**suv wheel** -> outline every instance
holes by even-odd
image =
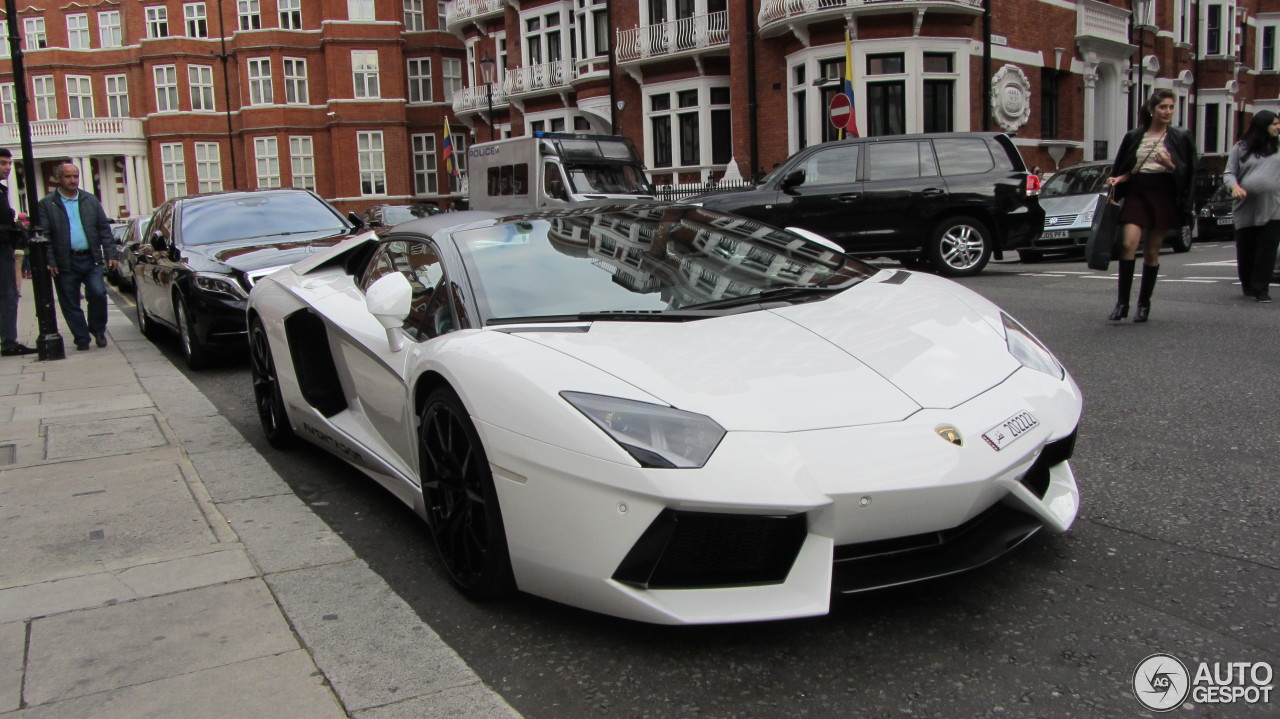
[[[1193,243],[1191,227],[1183,226],[1176,235],[1170,237],[1169,244],[1175,253],[1184,253],[1189,252]]]
[[[981,271],[987,264],[992,253],[992,245],[989,232],[983,224],[972,217],[960,216],[944,220],[934,231],[927,249],[927,254],[940,274],[951,277],[972,276]]]

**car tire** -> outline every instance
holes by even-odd
[[[1025,264],[1036,264],[1042,262],[1044,258],[1044,254],[1042,251],[1034,250],[1019,250],[1018,253],[1021,262]]]
[[[1189,252],[1194,241],[1189,227],[1182,227],[1176,236],[1170,238],[1169,244],[1175,253],[1184,253]]]
[[[140,332],[149,340],[156,341],[162,334],[159,326],[150,317],[145,308],[142,293],[135,293],[136,299],[135,305]]]
[[[191,323],[191,314],[188,306],[181,294],[175,292],[173,301],[178,329],[180,348],[184,359],[188,367],[193,370],[203,369],[208,363],[208,351],[200,344],[194,327]]]
[[[959,277],[976,275],[988,264],[992,253],[991,235],[984,224],[974,218],[966,216],[956,216],[943,221],[932,233],[927,250],[929,258],[937,271],[944,276]]]
[[[467,596],[474,599],[496,599],[511,595],[515,588],[503,523],[490,466],[478,434],[465,408],[452,389],[441,387],[428,396],[420,415],[419,440],[422,491],[428,527],[441,559],[454,584]]]
[[[281,391],[267,334],[261,320],[256,317],[251,322],[249,333],[251,373],[255,404],[264,435],[270,445],[278,449],[288,449],[298,442],[291,426]]]

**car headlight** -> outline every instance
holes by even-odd
[[[644,467],[657,468],[698,468],[704,465],[725,434],[725,430],[709,417],[665,406],[600,395],[564,391],[559,394],[602,429]]]
[[[241,287],[231,278],[225,275],[210,273],[196,273],[194,280],[196,287],[200,290],[211,294],[228,296],[234,299],[247,299],[247,295]]]
[[[1081,224],[1087,224],[1091,225],[1093,221],[1094,215],[1094,211],[1086,211],[1080,215]]]
[[[1001,316],[1006,332],[1006,341],[1009,352],[1024,366],[1061,379],[1065,378],[1065,370],[1048,349],[1019,323],[1006,313],[1001,312]]]

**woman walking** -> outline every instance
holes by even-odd
[[[1122,236],[1119,265],[1118,298],[1109,320],[1117,321],[1127,317],[1137,252],[1140,243],[1144,248],[1144,262],[1137,307],[1133,322],[1147,322],[1159,268],[1159,255],[1165,236],[1187,225],[1192,214],[1191,197],[1193,171],[1196,159],[1193,140],[1189,132],[1171,124],[1176,107],[1175,95],[1171,90],[1159,89],[1147,100],[1140,113],[1141,125],[1123,136],[1107,185],[1116,187],[1116,197],[1125,199],[1119,218]]]
[[[1270,302],[1269,285],[1280,242],[1280,152],[1280,116],[1264,109],[1254,115],[1246,132],[1230,153],[1224,179],[1234,198],[1233,208],[1236,237],[1237,268],[1244,295],[1262,303]]]

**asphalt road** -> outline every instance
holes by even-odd
[[[1066,536],[1040,536],[991,566],[961,576],[836,601],[828,617],[762,624],[683,628],[655,627],[600,616],[526,596],[499,603],[469,603],[451,588],[417,517],[360,474],[316,449],[278,452],[262,441],[251,400],[247,362],[231,359],[208,371],[187,374],[325,521],[500,693],[526,717],[1117,717],[1150,716],[1132,696],[1133,671],[1146,656],[1165,651],[1186,662],[1264,662],[1280,668],[1280,440],[1275,417],[1280,398],[1280,304],[1262,305],[1241,298],[1230,244],[1209,244],[1182,255],[1165,254],[1149,324],[1106,322],[1116,282],[1076,261],[993,264],[983,275],[962,282],[1010,311],[1054,349],[1085,392],[1085,411],[1073,464],[1082,492],[1082,514]],[[1274,716],[1279,696],[1268,706],[1191,704],[1194,716]],[[169,356],[177,361],[176,342],[168,342]]]

